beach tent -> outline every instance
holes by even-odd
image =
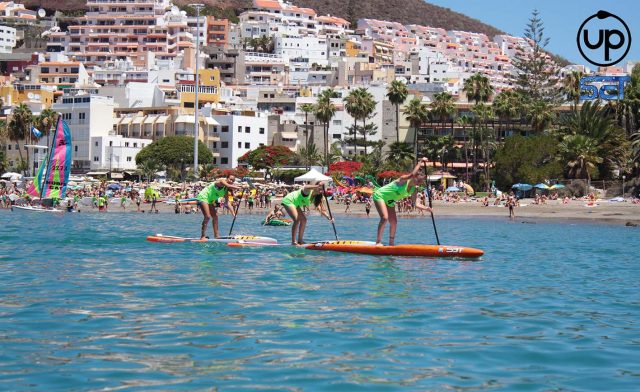
[[[544,190],[551,189],[549,186],[543,183],[539,183],[539,184],[534,185],[534,188],[540,189]]]
[[[332,181],[332,178],[325,175],[321,173],[314,169],[311,169],[310,171],[302,175],[295,178],[294,177],[294,182],[301,182],[322,181]]]
[[[22,178],[23,175],[18,173],[12,172],[6,172],[0,177],[4,179]]]
[[[523,183],[517,183],[512,186],[512,189],[514,189],[522,191],[528,191],[532,189],[533,187],[532,185]]]
[[[445,192],[460,192],[461,190],[460,188],[453,186],[451,186],[447,188],[446,187]]]
[[[121,186],[120,185],[116,183],[112,183],[107,186],[107,190],[120,190],[121,188]]]
[[[551,185],[550,189],[561,189],[565,188],[565,186],[561,184],[556,184],[552,186]]]

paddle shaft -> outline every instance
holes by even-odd
[[[430,213],[433,226],[435,235],[436,236],[437,244],[440,245],[440,242],[436,226],[434,215],[432,209],[432,200],[430,186],[428,181],[426,181],[427,185],[427,191],[429,207],[431,209]],[[428,179],[428,175],[426,165],[424,167],[424,171],[426,179]]]
[[[231,236],[235,223],[239,209],[241,203],[244,196],[245,191],[244,187],[235,210],[234,217],[229,232],[228,236]]]
[[[338,240],[337,230],[336,229],[332,214],[330,207],[329,201],[326,195],[324,183],[322,185],[323,195],[326,201],[328,211],[331,221],[334,233],[336,240]]]

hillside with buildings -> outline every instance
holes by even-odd
[[[421,0],[292,0],[291,3],[300,7],[311,8],[323,15],[334,15],[345,19],[353,23],[362,18],[381,19],[398,22],[404,24],[417,24],[443,28],[449,30],[460,30],[478,32],[493,36],[502,32],[492,26],[447,8],[434,5]],[[54,3],[44,0],[30,0],[25,2],[28,7],[33,8],[42,7],[52,9],[55,3],[55,8],[59,10],[78,10],[83,9],[86,2],[82,0],[62,0]],[[215,7],[235,9],[238,15],[251,5],[251,0],[203,0],[202,3]],[[180,0],[175,3],[180,6],[189,4],[193,1]]]

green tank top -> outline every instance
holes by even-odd
[[[199,192],[198,197],[197,195],[197,200],[211,204],[215,202],[220,198],[225,196],[227,193],[227,188],[225,187],[220,188],[220,189],[216,187],[216,183],[214,182]]]
[[[415,190],[415,186],[408,187],[409,183],[408,182],[403,185],[399,185],[396,180],[378,189],[374,192],[373,200],[382,200],[386,203],[394,202],[408,197],[412,195]]]
[[[283,198],[282,203],[284,205],[299,207],[309,206],[311,203],[311,194],[312,196],[311,190],[307,196],[302,195],[302,190],[298,190],[288,194]]]

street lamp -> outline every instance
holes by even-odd
[[[200,11],[205,5],[200,3],[196,3],[191,5],[191,7],[195,8],[197,13],[196,20],[196,49],[195,53],[196,57],[195,72],[195,88],[194,119],[194,176],[198,177],[198,150],[199,128],[199,115],[198,111],[199,101],[199,56],[200,34]]]
[[[622,177],[623,182],[622,180],[622,196],[624,199],[625,193],[625,183],[626,177],[624,174]]]

